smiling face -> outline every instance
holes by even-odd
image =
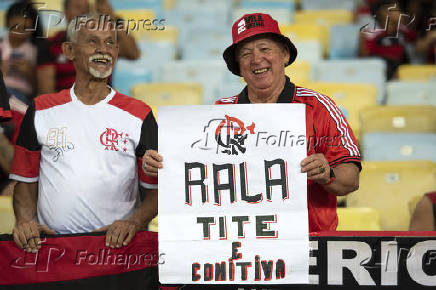
[[[77,74],[84,74],[96,79],[105,79],[111,75],[116,60],[118,56],[118,46],[116,38],[116,32],[107,27],[107,29],[93,29],[82,25],[77,33],[77,41],[65,43],[64,51],[68,58],[74,62]]]
[[[282,84],[285,77],[285,64],[287,64],[290,56],[288,50],[280,43],[267,37],[260,38],[257,38],[241,44],[236,51],[236,58],[239,65],[241,75],[247,83],[249,89],[253,90],[268,91],[273,91]]]

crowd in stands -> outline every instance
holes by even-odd
[[[310,87],[323,87],[320,91],[332,97],[343,111],[359,140],[363,158],[371,168],[367,171],[364,162],[360,189],[349,200],[344,199],[341,205],[374,208],[379,211],[381,229],[402,230],[407,228],[411,212],[406,209],[415,196],[422,196],[427,192],[436,190],[436,127],[435,123],[436,101],[436,0],[349,0],[345,1],[299,0],[111,0],[82,0],[48,1],[45,8],[26,0],[1,2],[3,25],[0,43],[0,63],[13,117],[0,125],[0,195],[11,195],[14,183],[7,178],[13,154],[13,147],[24,112],[35,96],[68,88],[74,83],[74,66],[62,54],[61,45],[65,38],[65,24],[77,16],[90,11],[110,15],[115,19],[139,19],[143,17],[160,20],[130,33],[121,30],[117,35],[120,42],[120,58],[112,78],[112,86],[121,92],[140,98],[154,108],[167,104],[210,104],[219,98],[237,95],[244,86],[243,81],[227,72],[221,53],[231,42],[231,23],[245,13],[254,11],[269,13],[278,20],[283,33],[291,37],[299,52],[296,63],[286,70],[288,76],[298,85]],[[195,83],[201,88],[196,97],[177,98],[177,93],[184,95],[182,90],[171,90],[173,83]],[[415,185],[419,181],[403,179],[418,166],[430,177]],[[66,20],[51,27],[53,23],[52,10],[64,10]],[[404,215],[404,221],[392,226],[388,216],[393,213]],[[382,147],[390,142],[389,152],[372,158],[372,152]],[[363,123],[365,116],[362,112],[381,118]],[[417,162],[408,167],[397,166],[391,162]],[[374,182],[372,173],[380,175],[379,184],[365,185]],[[354,96],[369,87],[368,97]],[[159,91],[153,95],[151,85],[159,85]],[[386,198],[381,195],[384,190],[390,191]],[[379,204],[373,202],[377,197],[381,200]],[[393,165],[385,170],[385,164]]]

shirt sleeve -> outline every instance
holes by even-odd
[[[151,189],[156,189],[158,181],[157,178],[150,177],[145,175],[142,166],[142,156],[145,154],[146,150],[158,150],[158,130],[157,123],[151,110],[144,120],[141,129],[141,135],[140,140],[135,152],[137,157],[139,179],[141,184],[144,188]]]
[[[354,163],[361,170],[361,164],[359,147],[353,132],[341,110],[337,106],[331,98],[325,98],[325,102],[323,107],[319,113],[319,120],[322,120],[321,127],[322,127],[321,138],[319,138],[316,152],[324,154],[329,163],[330,167],[334,167],[342,163]]]
[[[12,179],[29,183],[38,181],[40,161],[41,146],[38,142],[34,121],[35,117],[35,106],[33,102],[28,108],[21,124],[20,131],[15,146],[15,150],[9,177]]]

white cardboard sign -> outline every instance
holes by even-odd
[[[280,104],[250,105],[175,106],[163,107],[159,110],[159,152],[164,157],[163,169],[159,170],[159,250],[165,261],[159,268],[160,282],[167,284],[301,284],[308,283],[308,268],[309,252],[307,198],[307,176],[301,172],[300,162],[306,157],[306,139],[305,106],[301,104]]]

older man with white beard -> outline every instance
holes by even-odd
[[[74,64],[76,69],[76,82],[70,89],[37,97],[27,111],[22,124],[16,147],[10,178],[17,180],[13,201],[16,220],[13,234],[16,244],[28,252],[36,252],[40,247],[40,231],[51,234],[81,233],[95,231],[106,231],[106,245],[112,247],[120,247],[129,243],[139,229],[148,223],[157,213],[157,179],[144,176],[141,169],[143,155],[147,149],[157,149],[157,125],[150,108],[142,102],[114,91],[107,83],[117,59],[119,49],[115,29],[109,25],[97,26],[99,15],[87,15],[86,18],[78,17],[69,24],[67,32],[67,40],[62,47],[65,54]],[[138,183],[146,189],[146,195],[141,204],[138,197]]]

